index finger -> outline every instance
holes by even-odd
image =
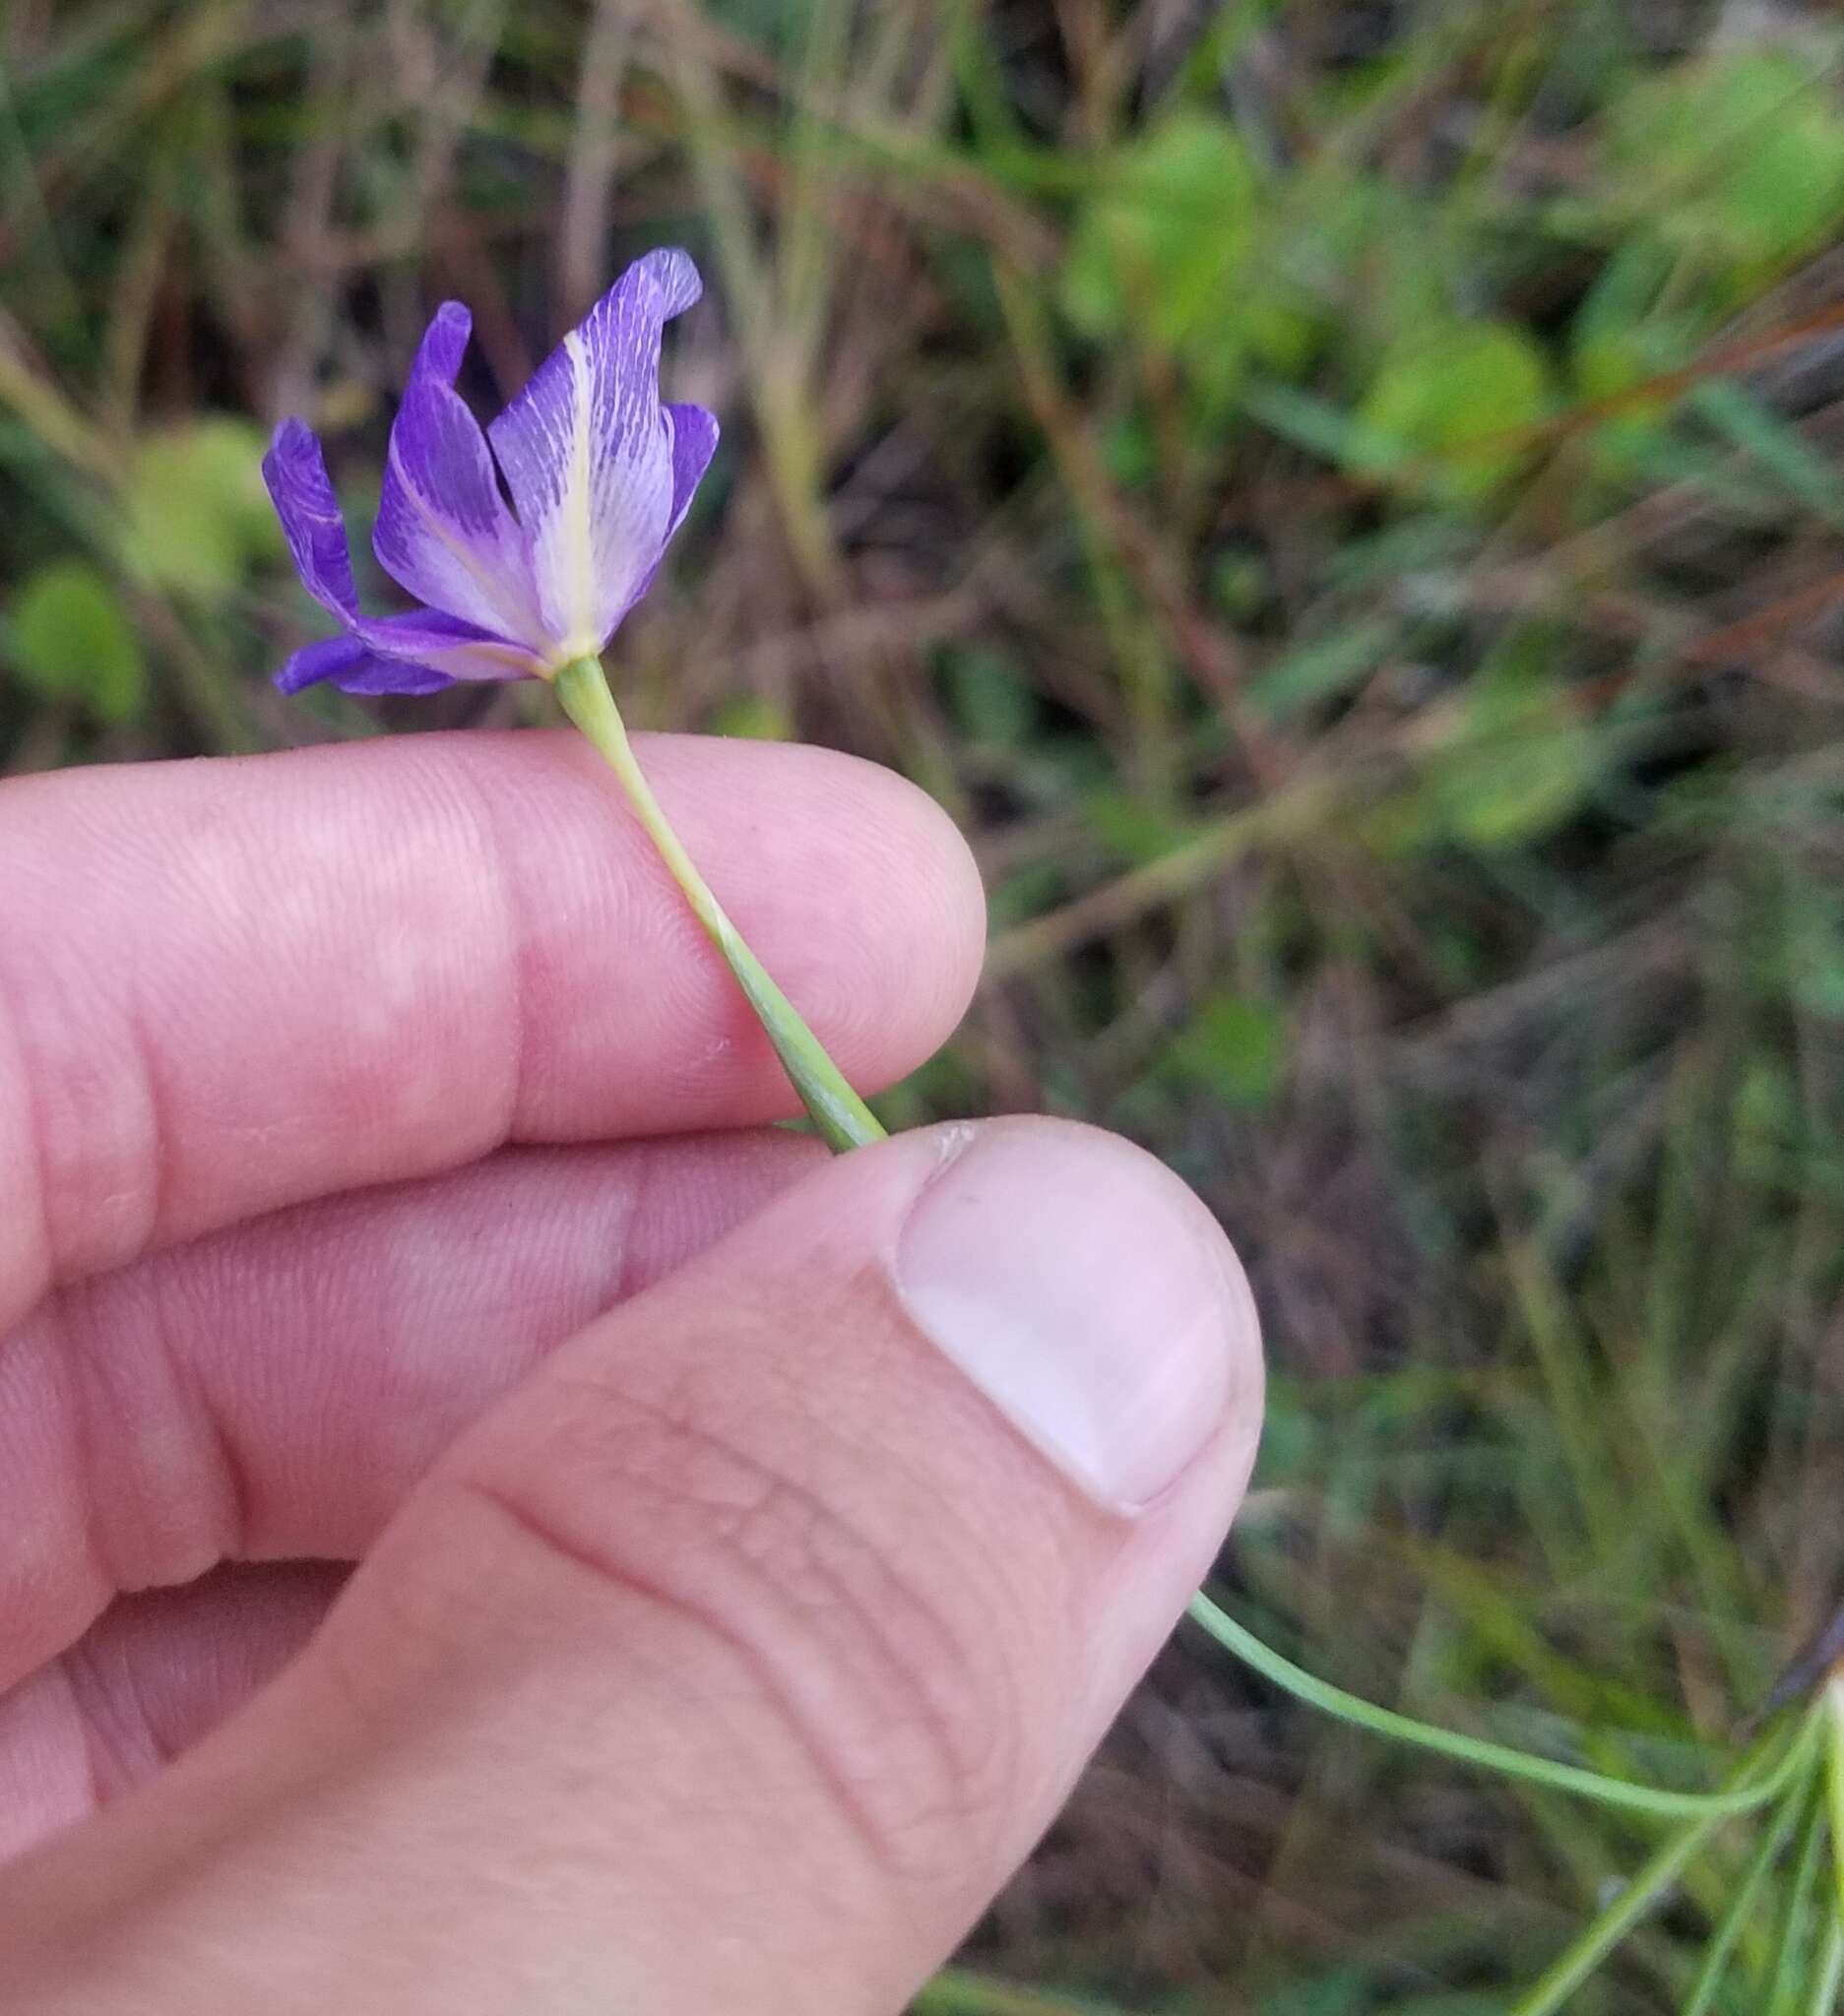
[[[0,789],[0,1329],[55,1285],[284,1203],[461,1165],[510,1141],[556,1142],[751,1122],[793,1109],[792,1092],[729,976],[591,752],[567,734],[476,732],[409,737],[253,758],[87,771],[17,781]],[[687,846],[742,930],[851,1079],[870,1090],[919,1063],[953,1027],[976,976],[984,921],[977,876],[960,836],[932,802],[889,772],[814,748],[659,736],[642,739],[642,759]]]

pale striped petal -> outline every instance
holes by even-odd
[[[660,409],[658,375],[663,324],[697,299],[701,286],[694,265],[683,251],[651,253],[629,268],[487,431],[530,544],[537,598],[555,662],[599,652],[656,569],[675,513],[673,429]]]

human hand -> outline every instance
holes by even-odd
[[[813,1142],[758,1128],[789,1102],[769,1049],[587,751],[568,736],[476,734],[12,782],[0,797],[0,2006],[51,2016],[242,2012],[895,2012],[1026,1855],[1208,1564],[1246,1477],[1260,1407],[1254,1318],[1235,1258],[1201,1206],[1147,1157],[1094,1131],[1033,1119],[924,1130],[830,1163]],[[751,940],[857,1083],[888,1083],[942,1040],[972,987],[982,931],[977,881],[951,827],[893,777],[815,750],[654,739],[648,770]]]

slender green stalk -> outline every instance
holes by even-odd
[[[1806,1810],[1810,1789],[1797,1783],[1783,1796],[1771,1821],[1754,1848],[1732,1898],[1714,1928],[1681,2016],[1706,2016],[1758,1895]]]
[[[1836,1899],[1836,1921],[1839,1927],[1844,1929],[1844,1670],[1833,1672],[1826,1683],[1824,1698],[1827,1727],[1827,1785],[1830,1818],[1831,1863]]]
[[[947,1969],[921,1990],[911,2005],[911,2016],[1119,2016],[1112,2007],[1085,1997],[1075,1999],[1055,1992],[997,1982],[965,1970]]]
[[[885,1138],[885,1131],[741,937],[677,838],[639,764],[598,660],[584,657],[563,667],[554,681],[559,703],[615,774],[633,809],[698,919],[731,968],[821,1135],[836,1153]]]
[[[1681,1793],[1639,1785],[1418,1722],[1322,1682],[1272,1651],[1199,1592],[1188,1612],[1218,1642],[1284,1690],[1322,1712],[1385,1737],[1414,1744],[1478,1768],[1632,1811],[1687,1819],[1692,1823],[1656,1853],[1644,1869],[1519,2004],[1513,2016],[1548,2016],[1590,1973],[1673,1881],[1707,1835],[1725,1816],[1767,1803],[1791,1783],[1817,1738],[1816,1717],[1802,1728],[1770,1767],[1766,1750],[1755,1751],[1727,1790],[1707,1794]],[[639,764],[598,660],[583,657],[562,668],[555,680],[559,703],[609,767],[691,910],[731,968],[820,1133],[837,1153],[884,1138],[884,1131],[745,943],[678,839]],[[1833,1726],[1833,1797],[1844,1802],[1844,1710]],[[1749,1880],[1757,1884],[1779,1847],[1772,1838]],[[1724,1924],[1730,1944],[1740,1927],[1743,1899]],[[1709,1969],[1710,1987],[1721,1970]]]
[[[1799,1990],[1802,1964],[1808,1955],[1808,1929],[1814,1889],[1818,1886],[1826,1832],[1826,1798],[1822,1783],[1812,1785],[1778,1933],[1775,1965],[1770,1996],[1763,2006],[1770,2016],[1794,2016],[1802,1999]]]
[[[1734,1808],[1707,1810],[1663,1845],[1625,1887],[1513,2007],[1508,2016],[1553,2016],[1672,1886],[1692,1856]],[[1754,1802],[1775,1796],[1798,1783],[1806,1798],[1795,1802],[1799,1811],[1810,1798],[1810,1777],[1818,1731],[1815,1720],[1809,1719],[1775,1763],[1762,1771],[1770,1751],[1758,1746],[1736,1772],[1733,1795],[1754,1794]]]
[[[1721,1822],[1722,1814],[1708,1814],[1689,1825],[1664,1844],[1621,1892],[1612,1905],[1600,1914],[1511,2009],[1508,2016],[1552,2016],[1591,1977],[1607,1957],[1672,1885],[1702,1842]]]
[[[1472,1766],[1623,1809],[1667,1817],[1719,1817],[1755,1808],[1774,1796],[1778,1777],[1747,1777],[1730,1790],[1699,1794],[1657,1789],[1538,1756],[1506,1745],[1445,1730],[1381,1707],[1322,1681],[1274,1652],[1200,1593],[1191,1600],[1188,1614],[1228,1650],[1281,1688],[1308,1705],[1375,1734],[1428,1749]],[[1796,1737],[1777,1769],[1785,1770],[1806,1737]]]
[[[1840,1986],[1844,1984],[1844,1921],[1832,1921],[1828,1926],[1817,1971],[1817,1980],[1813,1997],[1810,2005],[1810,2016],[1836,2016]]]

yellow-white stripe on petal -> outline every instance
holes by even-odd
[[[597,653],[651,577],[670,529],[674,499],[672,434],[657,396],[662,324],[698,296],[696,270],[684,253],[653,253],[630,268],[540,367],[487,432],[527,537],[548,660],[553,666]]]
[[[597,575],[593,521],[591,421],[594,390],[588,354],[580,329],[567,335],[562,346],[572,388],[568,469],[558,515],[557,557],[560,563],[558,589],[568,630],[557,646],[558,662],[598,654],[604,641],[597,628]]]

